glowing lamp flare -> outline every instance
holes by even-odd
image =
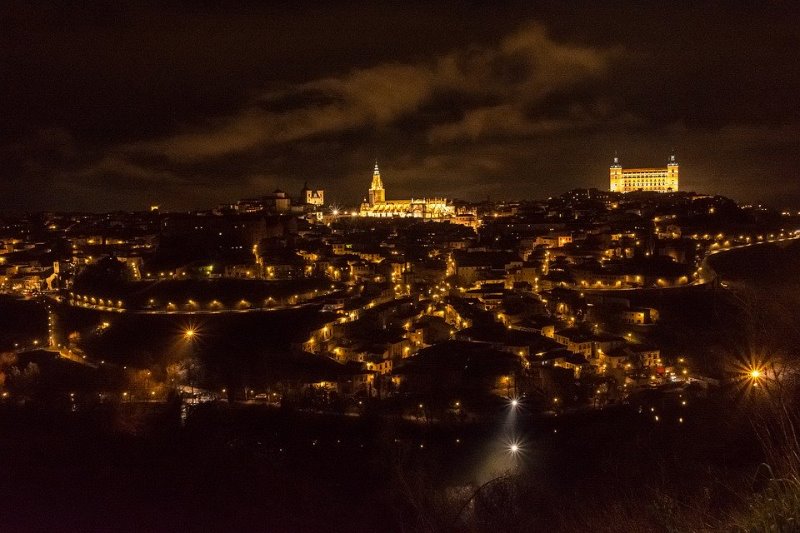
[[[525,454],[525,447],[523,441],[517,438],[511,438],[505,442],[505,448],[506,452],[510,457],[515,459],[522,458]]]

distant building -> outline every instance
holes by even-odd
[[[300,201],[307,205],[320,206],[320,207],[324,205],[324,190],[314,190],[309,188],[306,181],[300,195]]]
[[[623,168],[619,162],[619,158],[615,156],[609,170],[610,178],[610,191],[626,193],[636,191],[667,192],[677,192],[679,185],[679,166],[674,155],[671,155],[666,167],[652,168]]]
[[[239,213],[256,213],[260,212],[264,210],[264,201],[262,198],[254,199],[244,199],[238,200],[234,207],[233,211]]]
[[[372,180],[367,199],[362,204],[359,211],[359,216],[376,217],[408,217],[430,219],[452,218],[455,214],[455,208],[444,198],[397,200],[385,200],[385,193],[377,161],[373,173]]]
[[[641,307],[639,308],[633,308],[624,310],[620,316],[625,323],[638,325],[645,324],[652,324],[658,322],[659,318],[659,313],[657,309]]]
[[[263,200],[265,209],[270,212],[279,213],[286,213],[290,211],[291,207],[291,200],[284,191],[277,189],[270,195],[265,196]]]

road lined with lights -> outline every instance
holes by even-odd
[[[236,309],[207,309],[185,310],[178,309],[174,310],[113,308],[82,302],[74,302],[67,300],[66,303],[72,307],[87,309],[103,312],[155,315],[208,315],[238,313],[247,313],[260,312],[279,311],[293,309],[299,309],[322,304],[313,302],[307,302],[299,304],[283,306],[257,307],[251,307]]]
[[[712,250],[707,250],[701,262],[698,272],[702,270],[707,270],[711,274],[710,278],[700,277],[685,284],[681,285],[674,285],[659,287],[622,287],[618,288],[612,287],[597,288],[587,287],[573,288],[582,292],[594,292],[598,293],[607,292],[642,291],[657,291],[675,289],[684,289],[692,287],[702,287],[713,283],[718,277],[713,269],[707,262],[708,258],[714,255],[735,250],[746,248],[762,244],[772,244],[790,241],[800,240],[800,230],[794,231],[794,236],[789,236],[778,238],[758,240],[754,242],[729,246]]]
[[[712,274],[712,281],[716,280],[718,276],[712,266],[707,262],[711,257],[723,253],[747,248],[759,245],[768,244],[774,244],[783,242],[800,240],[800,230],[796,230],[794,236],[784,237],[776,239],[766,240],[760,240],[743,244],[707,251],[701,263],[701,269],[708,269]]]
[[[214,299],[207,302],[199,302],[193,299],[169,301],[166,297],[158,303],[155,298],[150,298],[148,304],[140,303],[129,308],[123,300],[70,293],[69,297],[55,293],[44,294],[45,298],[74,307],[89,309],[103,312],[151,314],[213,314],[259,312],[301,308],[305,306],[319,304],[321,299],[329,297],[341,292],[342,288],[337,288],[332,283],[329,289],[315,290],[283,297],[278,302],[272,295],[266,298],[256,297],[254,306],[253,301],[243,297],[229,306],[224,305],[220,300]]]

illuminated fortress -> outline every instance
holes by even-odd
[[[673,192],[678,191],[679,181],[679,167],[674,155],[671,154],[666,167],[654,168],[622,168],[618,157],[614,157],[614,161],[610,168],[610,191],[615,192],[649,191],[660,192]]]
[[[359,216],[376,217],[409,217],[429,219],[440,219],[455,216],[455,208],[449,204],[445,198],[397,200],[386,200],[385,193],[377,161],[373,171],[372,180],[367,199],[360,205]]]

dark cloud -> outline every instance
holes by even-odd
[[[661,164],[673,147],[678,152],[686,188],[726,194],[742,200],[796,201],[800,194],[795,172],[800,162],[800,67],[793,54],[800,35],[795,7],[787,3],[723,6],[712,3],[690,6],[588,3],[580,9],[557,2],[488,4],[438,3],[294,3],[291,7],[237,1],[225,7],[110,3],[78,8],[42,7],[10,2],[2,10],[0,112],[8,126],[0,129],[0,207],[7,209],[133,209],[160,202],[169,208],[201,207],[282,188],[293,191],[307,179],[339,203],[357,202],[365,192],[373,159],[380,159],[390,196],[443,194],[452,197],[544,197],[576,186],[606,186],[608,156],[618,149],[626,164]]]
[[[550,40],[541,26],[533,26],[514,33],[502,41],[497,48],[477,48],[449,53],[418,64],[388,63],[303,83],[287,89],[265,92],[237,113],[162,139],[131,144],[119,148],[128,153],[159,154],[177,162],[216,158],[265,146],[289,143],[369,127],[388,127],[402,118],[415,115],[438,94],[447,93],[486,98],[493,97],[498,103],[485,107],[462,110],[463,119],[438,126],[430,131],[428,137],[433,143],[463,136],[474,139],[498,132],[514,134],[545,133],[559,124],[529,122],[523,115],[523,105],[588,78],[602,75],[616,52],[563,45]],[[288,109],[273,111],[268,104],[293,103]]]

